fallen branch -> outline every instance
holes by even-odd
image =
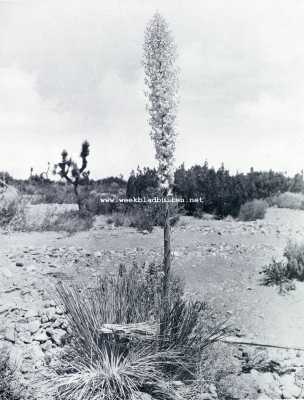
[[[114,334],[122,336],[128,336],[139,337],[145,339],[154,338],[157,334],[158,326],[154,323],[145,322],[140,323],[130,324],[105,324],[100,328],[98,330],[99,333],[104,334]]]

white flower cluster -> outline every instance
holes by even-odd
[[[151,137],[154,142],[156,151],[156,158],[159,163],[159,175],[162,187],[169,190],[173,180],[173,169],[176,135],[176,129],[175,129],[177,105],[178,101],[177,95],[178,89],[178,71],[175,64],[177,56],[176,46],[168,27],[166,20],[157,12],[148,25],[145,32],[144,55],[145,82],[147,89],[146,95],[148,99],[147,109],[149,113],[149,123],[151,127]]]

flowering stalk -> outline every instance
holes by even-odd
[[[175,63],[177,57],[176,46],[168,27],[166,20],[158,12],[156,12],[146,28],[145,36],[143,65],[144,63],[147,104],[147,110],[149,114],[149,122],[151,129],[150,134],[155,146],[155,156],[158,162],[158,174],[160,179],[160,183],[164,196],[171,196],[172,192],[174,159],[176,136],[176,115],[178,99],[177,97],[178,85],[178,71]],[[162,300],[163,304],[160,325],[160,334],[164,337],[170,311],[169,298],[169,280],[171,265],[171,240],[169,207],[169,203],[165,203],[164,240],[164,251]]]

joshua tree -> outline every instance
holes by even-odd
[[[149,122],[151,129],[150,135],[154,143],[158,165],[158,172],[164,197],[170,197],[172,194],[173,172],[173,166],[175,149],[176,131],[175,126],[177,106],[178,76],[178,70],[175,63],[177,56],[175,41],[171,35],[166,20],[157,12],[150,21],[145,31],[144,54],[143,61],[145,73],[145,82],[147,89],[146,95],[147,99],[147,108],[149,115]],[[163,313],[160,326],[161,334],[165,333],[170,310],[169,299],[169,281],[171,265],[171,241],[170,224],[169,203],[165,202],[164,240],[163,285],[162,289]]]
[[[82,159],[81,167],[78,167],[77,163],[70,158],[68,160],[68,152],[64,149],[61,154],[62,159],[60,163],[54,165],[54,174],[58,174],[62,178],[64,178],[68,182],[72,184],[74,188],[74,192],[76,197],[79,210],[83,210],[83,206],[79,191],[79,184],[84,181],[87,181],[89,177],[89,171],[85,171],[87,167],[87,158],[89,154],[89,145],[88,141],[83,141],[80,155],[81,161]]]

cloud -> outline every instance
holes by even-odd
[[[143,91],[143,73],[141,65],[143,34],[147,21],[157,8],[167,18],[178,45],[181,77],[177,163],[184,161],[189,165],[206,159],[217,166],[223,161],[232,169],[246,170],[252,165],[258,168],[288,169],[291,173],[302,168],[301,162],[304,101],[303,89],[304,49],[302,45],[304,8],[300,0],[267,0],[207,0],[203,2],[191,2],[184,0],[159,0],[95,1],[85,2],[78,0],[71,2],[24,0],[0,5],[0,138],[5,147],[0,146],[0,169],[7,169],[19,176],[27,176],[27,171],[32,164],[41,170],[48,161],[55,162],[63,146],[77,156],[81,141],[87,137],[92,143],[90,166],[93,176],[127,173],[138,165],[155,165],[154,152],[149,136]]]

